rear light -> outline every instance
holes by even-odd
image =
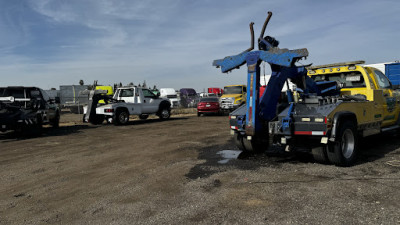
[[[114,112],[114,109],[104,109],[105,114],[106,113],[110,113]]]

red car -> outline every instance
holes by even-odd
[[[202,114],[209,113],[213,113],[220,114],[220,108],[219,99],[215,97],[208,97],[200,99],[200,101],[197,106],[197,113],[199,117]]]

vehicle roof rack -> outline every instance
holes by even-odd
[[[342,66],[352,66],[360,64],[365,64],[365,61],[361,60],[357,61],[353,61],[337,63],[321,65],[307,67],[307,69],[312,70],[323,68],[337,67]]]

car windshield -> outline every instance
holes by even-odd
[[[351,88],[362,87],[366,87],[366,86],[363,75],[358,71],[353,71],[355,72],[351,72],[337,73],[331,74],[315,75],[310,77],[316,81],[316,82],[321,81],[335,81],[341,84],[343,88]]]
[[[242,94],[242,86],[231,86],[229,87],[224,87],[224,94]]]
[[[185,94],[186,92],[187,96],[196,96],[197,94],[195,90],[193,89],[183,89],[182,88],[181,93]]]
[[[204,102],[218,102],[218,98],[203,98],[199,101]]]

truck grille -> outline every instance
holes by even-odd
[[[222,98],[221,101],[221,108],[233,108],[234,99],[232,98]]]

